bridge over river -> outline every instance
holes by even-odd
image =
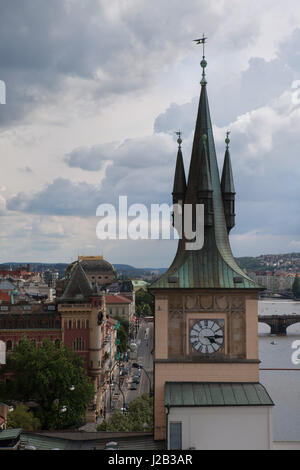
[[[280,315],[258,315],[258,322],[268,324],[271,328],[271,334],[282,335],[287,335],[287,328],[292,325],[300,322],[300,315],[294,314],[289,314],[285,315],[284,314]]]

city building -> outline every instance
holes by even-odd
[[[96,283],[92,284],[78,261],[72,268],[68,279],[60,296],[55,303],[40,302],[30,303],[26,302],[15,304],[7,301],[0,304],[0,341],[5,343],[7,354],[13,353],[14,348],[26,337],[35,343],[38,348],[46,338],[59,346],[61,342],[67,346],[83,358],[85,370],[94,385],[95,391],[95,398],[87,413],[87,420],[94,422],[96,418],[96,412],[100,413],[104,407],[112,369],[114,369],[117,359],[117,322],[107,316],[106,295]],[[118,305],[120,315],[126,318],[131,318],[132,300],[116,295],[110,295],[112,301],[116,299],[116,303],[109,304],[114,308]],[[11,286],[5,285],[7,291]],[[7,375],[4,380],[10,379]]]
[[[103,259],[103,256],[78,256],[78,260],[72,263],[67,267],[65,274],[67,278],[70,274],[75,264],[78,262],[80,263],[85,273],[92,285],[96,284],[102,286],[113,283],[116,278],[116,272],[112,264],[107,261]]]
[[[229,147],[229,133],[226,139],[226,148],[222,176],[220,180],[208,101],[205,71],[207,64],[204,56],[201,65],[202,69],[201,92],[188,178],[186,182],[181,146],[182,142],[180,136],[173,190],[173,204],[190,204],[194,207],[192,229],[201,223],[195,204],[204,204],[204,246],[200,249],[190,245],[196,240],[180,239],[175,259],[165,274],[151,284],[150,291],[155,297],[155,357],[154,361],[155,407],[155,440],[166,439],[168,449],[193,449],[202,450],[225,449],[270,449],[272,444],[271,425],[271,411],[273,403],[265,388],[259,382],[258,329],[258,300],[262,287],[249,278],[236,262],[232,254],[228,234],[235,224],[235,193]]]
[[[111,370],[114,369],[116,361],[116,333],[113,331],[117,323],[107,317],[107,310],[106,306],[105,295],[96,282],[93,285],[85,272],[79,259],[79,261],[72,267],[68,281],[61,297],[57,298],[58,310],[61,318],[62,332],[62,342],[74,350],[83,357],[86,370],[94,386],[95,394],[93,402],[87,412],[86,419],[91,422],[95,421],[97,413],[100,414],[105,407],[107,390],[109,386],[111,375]]]
[[[127,320],[130,325],[133,321],[134,313],[135,313],[134,306],[134,301],[128,298],[115,294],[116,295],[108,294],[105,295],[107,311],[110,317],[119,317]]]

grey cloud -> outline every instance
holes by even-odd
[[[248,68],[244,71],[230,83],[220,83],[220,76],[216,77],[209,76],[209,66],[207,70],[208,90],[212,107],[212,114],[213,122],[219,126],[224,126],[236,120],[238,116],[267,104],[291,87],[293,80],[300,79],[300,61],[298,56],[295,52],[299,46],[300,36],[300,29],[296,29],[290,38],[281,44],[278,51],[278,57],[270,61],[266,61],[262,58],[254,57],[250,59]],[[180,127],[188,136],[194,129],[194,118],[198,104],[198,96],[187,103],[180,105],[172,103],[167,110],[156,118],[154,125],[155,132],[172,132],[175,127]]]
[[[182,55],[190,46],[191,37],[198,28],[198,16],[201,12],[202,20],[211,27],[220,23],[222,8],[219,13],[206,1],[190,2],[173,1],[174,14],[170,15],[170,3],[165,0],[150,3],[145,0],[131,1],[126,4],[126,8],[118,2],[110,5],[96,0],[57,0],[39,2],[35,0],[16,0],[9,2],[2,2],[0,21],[0,50],[1,78],[7,84],[7,106],[0,108],[0,122],[6,125],[24,116],[46,99],[53,101],[55,93],[69,88],[66,78],[78,77],[92,81],[94,85],[90,98],[104,101],[111,95],[120,94],[135,91],[148,85],[156,73]]]
[[[127,195],[129,203],[156,203],[171,202],[170,194],[176,160],[177,146],[169,135],[154,135],[153,136],[132,140],[127,140],[118,146],[114,144],[84,149],[77,149],[66,157],[66,162],[73,167],[78,167],[85,170],[95,171],[101,167],[104,161],[110,160],[112,164],[107,167],[105,177],[101,185],[97,186],[83,182],[79,183],[74,183],[67,179],[58,178],[37,193],[20,193],[7,201],[7,210],[38,214],[89,216],[95,215],[97,206],[102,203],[108,203],[117,204],[119,195]]]
[[[13,211],[19,211],[27,213],[55,215],[78,215],[87,216],[94,215],[97,205],[102,201],[98,199],[99,193],[97,187],[84,182],[78,183],[73,183],[69,180],[64,178],[57,178],[40,191],[32,194],[26,193],[20,193],[7,201],[7,209]]]

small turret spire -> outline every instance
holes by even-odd
[[[227,228],[228,232],[235,226],[235,190],[233,177],[232,170],[231,161],[229,149],[230,139],[229,140],[230,131],[227,131],[225,140],[226,148],[223,168],[221,182],[221,186],[223,202]]]
[[[186,190],[186,178],[185,173],[182,153],[181,148],[182,141],[181,136],[181,131],[174,132],[178,137],[177,144],[178,142],[178,149],[176,165],[173,190],[172,196],[173,194],[173,203],[177,203],[180,201],[184,201]]]

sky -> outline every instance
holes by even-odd
[[[96,231],[99,219],[96,215],[97,207],[104,203],[116,204],[120,195],[127,195],[129,203],[170,203],[177,150],[175,130],[182,130],[184,161],[188,169],[200,89],[202,48],[192,42],[204,33],[208,38],[206,50],[208,91],[220,171],[224,156],[226,130],[231,130],[231,154],[236,191],[236,225],[230,236],[234,256],[257,256],[261,254],[300,252],[300,5],[296,0],[264,0],[257,2],[246,0],[151,0],[4,0],[0,0],[0,79],[6,83],[6,104],[0,104],[0,157],[2,165],[0,175],[0,262],[72,262],[80,254],[101,254],[112,263],[122,263],[140,267],[168,267],[175,255],[176,240],[98,240]]]

